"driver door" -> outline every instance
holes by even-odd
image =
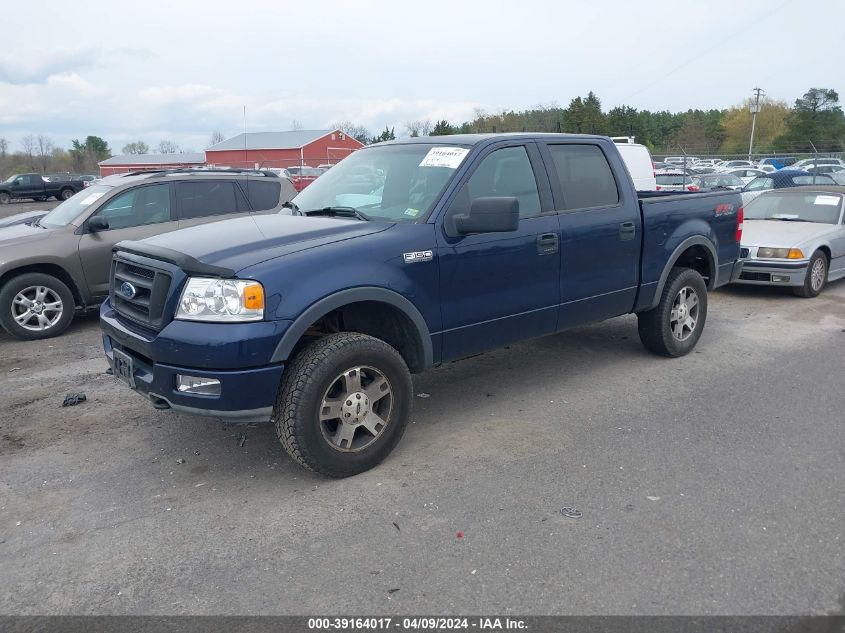
[[[79,254],[89,291],[94,297],[103,297],[109,293],[109,280],[113,245],[124,240],[138,240],[177,229],[178,225],[175,214],[175,203],[172,183],[154,183],[133,188],[117,195],[99,207],[85,222],[79,244]],[[89,231],[88,223],[94,216],[108,220],[109,229],[96,232]]]

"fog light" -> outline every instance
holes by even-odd
[[[221,385],[219,380],[210,378],[198,377],[193,376],[177,375],[176,379],[177,391],[185,393],[190,393],[204,395],[221,395]]]
[[[771,278],[773,283],[774,282],[780,282],[782,283],[791,281],[789,276],[777,275],[773,274]]]

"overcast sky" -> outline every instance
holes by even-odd
[[[45,133],[61,146],[92,133],[104,137],[116,153],[127,141],[142,140],[153,146],[168,138],[186,149],[203,150],[214,129],[229,137],[243,130],[243,106],[249,131],[287,130],[295,119],[306,129],[324,128],[338,119],[349,119],[376,132],[389,124],[400,135],[407,120],[445,118],[456,124],[472,118],[475,107],[493,111],[556,103],[566,106],[571,98],[595,90],[606,110],[622,103],[641,109],[723,108],[743,101],[758,84],[772,97],[792,102],[810,87],[832,87],[845,97],[841,28],[845,20],[845,1],[823,0],[809,4],[795,0],[689,1],[603,0],[569,2],[428,0],[424,2],[334,1],[303,2],[147,0],[132,2],[67,1],[27,3],[25,28],[4,28],[0,48],[0,133],[16,151],[24,134]]]

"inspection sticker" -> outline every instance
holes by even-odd
[[[457,147],[433,147],[427,154],[423,160],[419,165],[421,167],[444,167],[453,169],[457,168],[465,156],[469,153],[469,149]]]
[[[80,203],[80,205],[89,205],[93,203],[103,196],[105,193],[93,193],[84,198]]]
[[[420,212],[418,209],[412,208],[407,208],[404,213],[404,215],[412,217],[414,217],[418,216]]]
[[[831,205],[835,206],[840,204],[840,199],[838,196],[828,195],[817,195],[815,199],[814,204],[819,205]]]

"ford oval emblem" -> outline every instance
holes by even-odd
[[[120,288],[120,292],[123,297],[128,300],[135,298],[137,293],[137,289],[132,284],[128,282],[124,282]]]

